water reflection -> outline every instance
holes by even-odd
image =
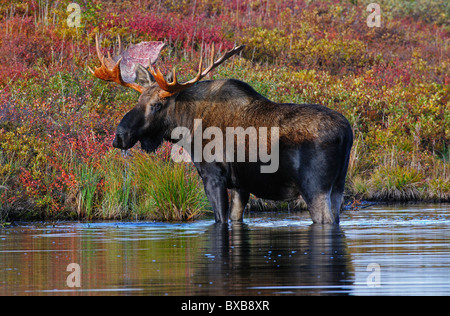
[[[238,295],[252,295],[261,294],[265,295],[288,294],[317,294],[326,289],[333,289],[335,293],[348,293],[348,286],[351,282],[351,264],[344,232],[338,225],[313,225],[305,227],[287,227],[280,229],[250,229],[248,225],[233,223],[230,228],[227,224],[213,224],[204,235],[209,241],[204,261],[197,267],[193,281],[197,286],[196,294],[209,295],[228,295],[232,293]]]
[[[375,206],[360,211],[343,213],[340,226],[312,225],[308,214],[284,213],[255,214],[247,217],[243,224],[216,225],[212,219],[183,224],[130,222],[82,223],[30,224],[0,229],[0,295],[218,295],[320,295],[324,294],[345,295],[450,295],[450,205],[426,205],[416,206]],[[72,262],[81,266],[81,288],[68,288],[66,281],[68,276],[67,267]],[[379,285],[372,287],[368,281],[374,265],[380,268]]]

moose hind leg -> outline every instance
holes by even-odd
[[[243,213],[249,198],[249,192],[237,189],[231,189],[231,204],[230,208],[231,212],[230,217],[232,221],[242,221],[243,219]]]
[[[314,223],[327,224],[337,223],[337,219],[333,213],[331,205],[330,192],[325,192],[321,193],[316,193],[311,196],[305,197],[309,212]]]
[[[327,182],[328,178],[325,177],[325,181],[318,181],[321,179],[317,179],[315,175],[307,174],[299,178],[305,180],[310,180],[308,181],[299,181],[299,187],[303,197],[307,205],[309,212],[314,223],[320,223],[324,224],[337,223],[338,219],[334,214],[332,208],[331,193],[332,183]]]
[[[348,167],[348,159],[349,155],[348,153],[344,161],[346,161],[341,170],[335,182],[332,187],[331,194],[330,199],[331,197],[331,206],[336,222],[339,222],[339,218],[342,205],[343,201],[344,192],[345,188],[345,184]]]
[[[330,198],[331,202],[331,207],[333,214],[336,223],[339,223],[340,213],[341,208],[343,201],[343,197],[345,181],[343,184],[339,183],[335,183],[331,192]]]

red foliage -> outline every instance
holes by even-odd
[[[32,16],[21,17],[17,16],[13,16],[6,21],[5,30],[0,31],[0,82],[9,78],[17,79],[21,77],[27,78],[37,76],[38,70],[33,66],[45,67],[50,65],[55,66],[55,62],[58,56],[64,56],[64,59],[59,58],[60,64],[66,65],[72,60],[72,53],[69,45],[64,45],[64,41],[58,37],[50,26],[44,28],[36,27]],[[53,71],[58,71],[55,67],[52,67]]]
[[[209,17],[204,13],[198,15],[184,16],[174,12],[161,12],[157,13],[148,11],[144,12],[129,9],[129,12],[120,15],[110,14],[104,23],[100,27],[101,30],[108,30],[114,27],[126,27],[138,37],[142,37],[143,40],[153,40],[171,42],[175,42],[179,47],[177,48],[191,49],[193,45],[220,43],[225,49],[229,49],[233,47],[233,43],[227,40],[224,36],[220,25],[217,20]]]

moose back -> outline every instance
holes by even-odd
[[[216,222],[241,221],[250,194],[266,199],[277,200],[293,200],[303,196],[314,223],[338,223],[353,137],[351,126],[343,115],[324,106],[313,104],[281,104],[273,102],[262,96],[246,83],[233,79],[199,81],[212,70],[229,58],[239,53],[244,47],[235,47],[214,62],[215,52],[212,46],[209,67],[203,71],[203,58],[200,62],[198,74],[190,81],[179,83],[174,71],[166,77],[152,67],[164,45],[159,42],[147,42],[132,46],[113,58],[103,56],[96,37],[97,51],[102,66],[91,71],[96,77],[132,88],[141,93],[137,105],[125,115],[118,126],[113,146],[122,149],[129,149],[139,141],[145,150],[154,151],[165,140],[182,145],[188,152],[203,182],[205,191],[215,215]],[[135,76],[124,77],[123,73],[131,71],[120,64],[124,57],[128,65],[132,65]]]

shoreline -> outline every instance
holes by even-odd
[[[65,2],[55,2],[52,7],[24,1],[14,4],[0,4],[4,17],[0,24],[6,30],[0,34],[0,97],[0,223],[12,218],[33,219],[101,219],[146,218],[171,221],[194,219],[210,207],[200,180],[192,166],[170,162],[170,146],[162,144],[155,155],[145,155],[136,148],[129,150],[134,157],[129,159],[111,147],[119,121],[139,101],[137,93],[97,79],[86,69],[98,64],[95,36],[100,36],[103,55],[110,48],[117,47],[117,34],[122,36],[124,46],[147,41],[165,41],[167,46],[157,67],[178,68],[182,77],[197,66],[201,55],[214,43],[226,50],[237,44],[247,46],[240,55],[217,68],[210,80],[235,78],[247,83],[263,96],[278,103],[321,104],[344,115],[350,122],[354,136],[344,197],[356,208],[359,201],[401,202],[450,201],[450,136],[448,126],[449,110],[448,41],[450,33],[442,12],[442,1],[421,5],[403,6],[408,1],[383,3],[383,22],[381,28],[364,26],[368,13],[351,2],[305,2],[301,9],[292,11],[290,2],[276,3],[276,10],[267,10],[267,6],[242,6],[243,16],[233,3],[208,1],[193,7],[188,3],[180,3],[176,11],[167,7],[164,2],[151,4],[158,15],[144,8],[140,2],[94,4],[88,1],[81,6],[82,24],[76,28],[67,25],[67,10]],[[295,208],[297,203],[259,201],[253,207]],[[410,19],[410,10],[414,10],[417,18]],[[168,22],[167,29],[159,28]],[[217,14],[210,15],[212,7]]]
[[[27,215],[19,216],[24,211],[19,211],[16,213],[1,214],[0,221],[0,228],[11,225],[15,225],[18,223],[32,223],[36,222],[47,223],[54,223],[71,221],[75,221],[87,223],[92,222],[144,222],[167,223],[185,223],[198,221],[212,214],[212,211],[206,210],[194,218],[187,220],[165,220],[131,216],[133,215],[114,218],[89,217],[79,217],[68,214],[65,217],[64,214],[57,214],[57,216],[42,216],[42,214],[33,216]],[[345,200],[341,209],[341,213],[349,211],[356,211],[377,205],[383,206],[416,205],[435,205],[450,204],[450,200],[436,202],[436,201],[415,200],[413,201],[381,201],[359,200]],[[253,205],[247,205],[244,215],[250,213],[254,214],[263,213],[294,212],[293,213],[307,212],[307,209],[302,207],[288,207],[275,204],[284,204],[287,202],[279,201],[267,201],[271,203],[270,207],[263,207],[257,208]]]

